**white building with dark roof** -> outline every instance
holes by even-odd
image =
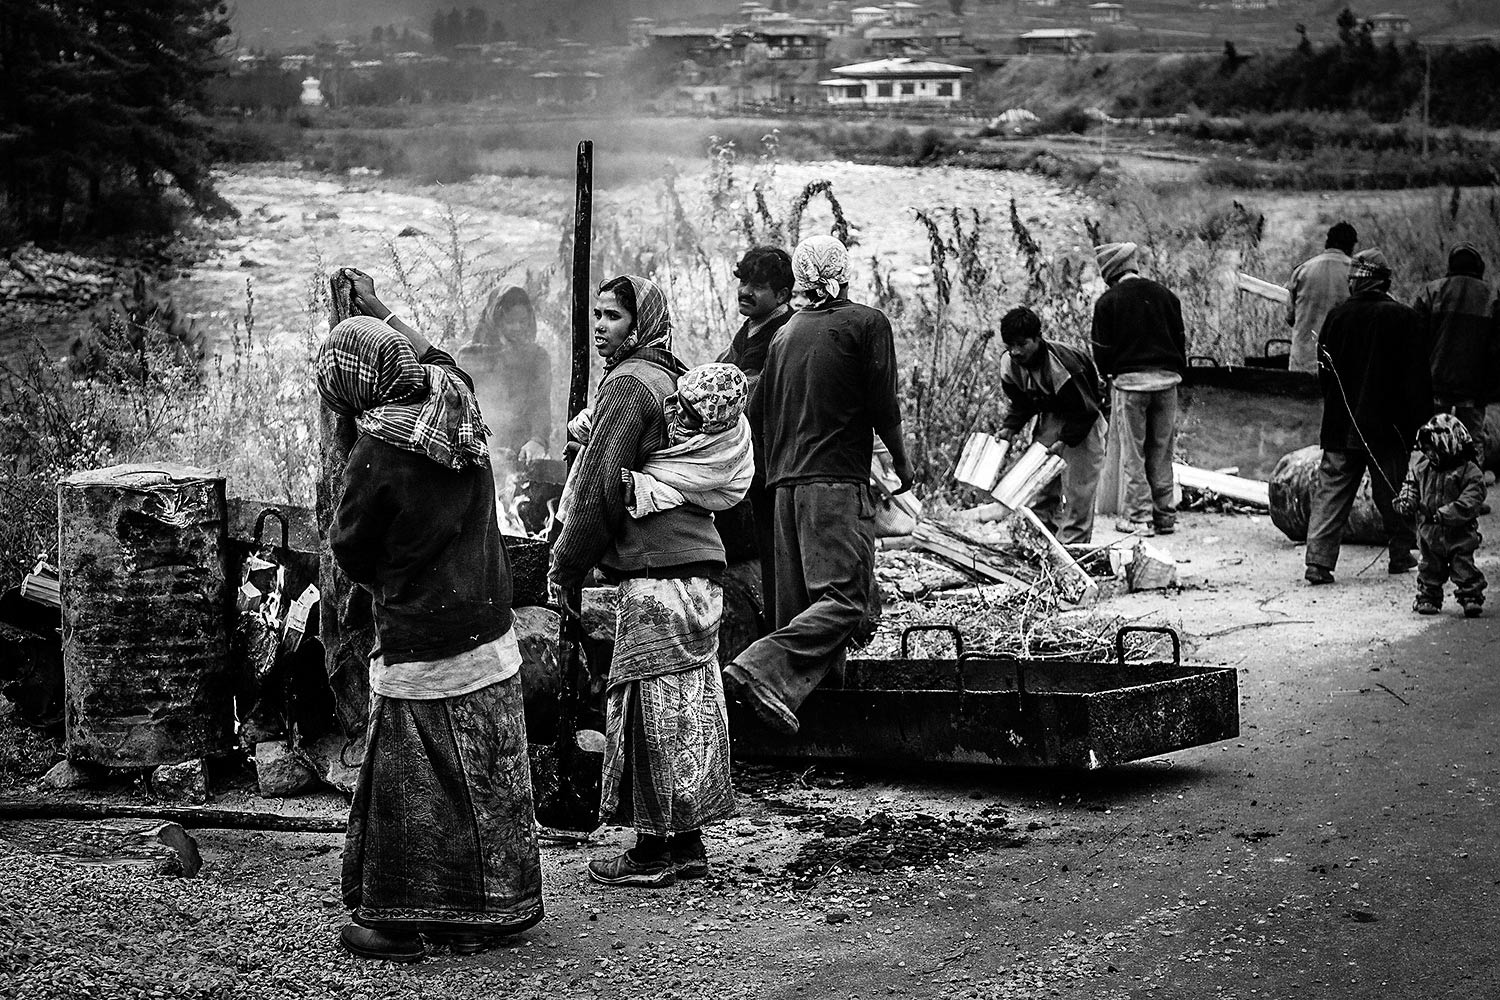
[[[932,61],[907,58],[892,58],[837,67],[832,70],[836,78],[818,81],[828,94],[828,103],[835,105],[878,105],[930,103],[956,103],[964,99],[964,81],[973,71],[966,67]]]

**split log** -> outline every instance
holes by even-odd
[[[1011,522],[1013,534],[1017,541],[1034,549],[1046,560],[1054,572],[1059,594],[1070,603],[1081,604],[1092,600],[1098,593],[1098,585],[1028,507],[1022,507]]]
[[[1181,463],[1174,463],[1173,467],[1178,486],[1208,491],[1238,502],[1265,507],[1270,507],[1269,487],[1267,483],[1234,475],[1203,470]]]
[[[1243,272],[1237,272],[1237,286],[1239,290],[1279,304],[1287,304],[1290,300],[1290,292],[1286,287],[1256,277]]]
[[[73,474],[59,484],[59,563],[62,591],[62,638],[66,693],[66,735],[68,758],[113,767],[147,767],[176,763],[226,751],[234,745],[234,710],[230,634],[234,587],[229,578],[224,479],[204,471],[173,466],[124,465]]]
[[[939,525],[925,522],[917,525],[912,536],[919,548],[940,556],[977,575],[1024,590],[1032,587],[1032,582],[1017,576],[998,551]]]
[[[350,580],[335,563],[329,543],[330,528],[342,494],[343,470],[357,434],[353,419],[339,415],[319,401],[320,465],[316,494],[316,507],[320,552],[318,588],[321,594],[319,632],[324,648],[324,664],[340,724],[345,732],[362,733],[366,726],[370,696],[368,662],[375,641],[372,603],[369,594]],[[352,315],[350,280],[340,271],[330,279],[330,329]]]
[[[1293,542],[1306,541],[1313,492],[1317,486],[1322,450],[1315,444],[1284,455],[1274,468],[1267,486],[1271,522]],[[1383,545],[1389,540],[1382,520],[1372,498],[1368,471],[1360,484],[1342,541],[1357,544]]]

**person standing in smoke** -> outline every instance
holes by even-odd
[[[495,289],[475,326],[470,342],[459,349],[458,364],[476,377],[476,395],[491,427],[491,455],[508,466],[513,461],[528,462],[548,456],[552,421],[550,402],[552,363],[544,347],[538,343],[535,313],[527,292],[519,286],[508,285]]]

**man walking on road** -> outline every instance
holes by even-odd
[[[1118,427],[1128,517],[1116,526],[1120,531],[1168,534],[1175,530],[1173,463],[1178,387],[1186,367],[1186,343],[1180,303],[1176,295],[1162,285],[1139,274],[1136,262],[1137,244],[1128,242],[1102,245],[1095,249],[1097,263],[1108,288],[1095,305],[1091,338],[1094,356],[1099,372],[1114,388],[1112,415]]]
[[[1342,221],[1329,228],[1323,252],[1299,265],[1293,272],[1288,284],[1289,297],[1286,316],[1287,324],[1292,327],[1292,343],[1289,364],[1290,371],[1314,372],[1318,370],[1317,341],[1324,321],[1331,310],[1349,297],[1348,276],[1357,236],[1353,226]]]
[[[1319,444],[1322,450],[1318,479],[1311,500],[1305,559],[1305,579],[1312,585],[1333,584],[1341,540],[1364,473],[1369,468],[1372,496],[1389,536],[1389,573],[1400,574],[1415,568],[1413,527],[1394,510],[1395,494],[1406,477],[1409,455],[1417,431],[1432,413],[1432,399],[1427,356],[1417,312],[1390,297],[1391,272],[1382,252],[1372,248],[1357,254],[1350,268],[1350,298],[1329,313],[1319,338],[1320,378],[1324,405]]]
[[[878,310],[848,301],[848,254],[844,244],[830,236],[816,236],[799,243],[791,258],[796,290],[809,300],[771,341],[752,420],[760,420],[765,439],[767,487],[774,493],[775,583],[775,631],[752,644],[724,669],[726,689],[773,729],[790,734],[798,732],[797,708],[831,670],[841,669],[848,648],[869,641],[879,617],[880,599],[874,573],[874,505],[869,485],[874,436],[878,434],[890,452],[903,491],[912,484],[902,433],[893,336],[888,318]]]

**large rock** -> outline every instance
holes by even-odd
[[[1322,450],[1315,444],[1287,454],[1278,462],[1271,475],[1268,485],[1271,522],[1294,542],[1306,541],[1313,492],[1317,484]],[[1389,541],[1383,522],[1372,498],[1368,471],[1359,487],[1342,541],[1346,543],[1382,545]]]
[[[192,804],[201,804],[207,801],[208,794],[206,770],[202,759],[194,759],[182,763],[158,766],[151,774],[149,785],[152,793],[159,800]]]
[[[266,797],[283,797],[295,795],[305,790],[317,780],[318,776],[299,753],[289,748],[284,740],[271,740],[258,743],[255,749],[255,761],[259,793]]]
[[[48,787],[58,790],[66,790],[89,786],[94,779],[94,773],[70,761],[65,760],[56,764],[45,773],[40,781]]]
[[[338,734],[332,734],[304,747],[302,752],[320,780],[336,790],[352,795],[358,780],[359,769],[363,761],[366,741],[362,738],[350,742]]]

